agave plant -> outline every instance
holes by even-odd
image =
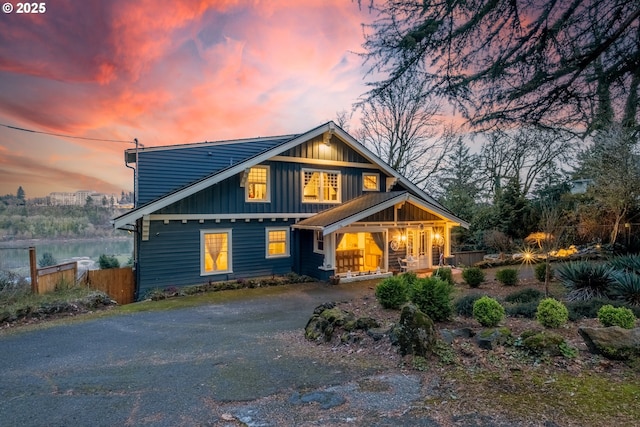
[[[623,270],[640,274],[640,255],[634,254],[632,255],[628,255],[618,256],[613,258],[609,260],[609,265],[613,267],[618,270]]]
[[[619,300],[623,301],[627,304],[634,306],[640,306],[640,276],[634,272],[626,271],[619,271],[614,274],[614,281],[612,287],[612,297]]]
[[[611,293],[611,289],[614,282],[614,268],[606,264],[585,262],[573,262],[560,265],[556,271],[556,275],[560,282],[567,288],[568,292],[566,297],[568,301],[586,301],[595,298],[607,298]]]

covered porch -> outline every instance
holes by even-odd
[[[340,206],[329,209],[297,223],[294,228],[314,230],[314,252],[323,255],[323,262],[318,268],[333,275],[346,279],[384,275],[413,270],[425,271],[438,266],[441,257],[449,256],[451,246],[450,242],[451,228],[459,224],[451,220],[430,207],[424,200],[415,197],[406,192],[395,192],[366,194]]]

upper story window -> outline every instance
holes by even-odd
[[[375,173],[363,173],[363,190],[366,191],[379,191],[379,174]]]
[[[250,168],[247,177],[247,181],[245,186],[246,192],[246,201],[251,202],[270,202],[269,179],[269,166],[255,166]]]
[[[303,202],[339,203],[341,200],[341,176],[340,172],[331,171],[303,170]]]

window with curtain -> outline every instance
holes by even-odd
[[[257,166],[249,169],[246,185],[245,184],[246,192],[246,200],[251,201],[266,202],[270,200],[268,183],[269,175],[269,168],[265,166]]]
[[[267,228],[266,231],[266,258],[285,257],[289,256],[289,228]]]
[[[201,265],[201,275],[228,273],[232,271],[231,262],[231,230],[203,230],[201,233],[201,254],[202,258]]]
[[[340,195],[341,189],[340,180],[341,176],[340,172],[309,170],[303,170],[303,202],[310,202],[338,203],[342,200]]]

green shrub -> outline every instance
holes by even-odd
[[[505,310],[508,315],[512,317],[519,317],[533,319],[536,317],[537,308],[539,301],[530,301],[521,303],[509,304],[505,306]]]
[[[515,303],[521,303],[538,302],[543,298],[544,294],[540,291],[534,288],[527,288],[520,291],[515,292],[508,295],[504,298],[506,302]]]
[[[98,261],[101,270],[102,269],[119,268],[120,266],[118,259],[114,256],[108,256],[110,255],[101,254]]]
[[[438,268],[433,274],[434,277],[437,277],[444,281],[448,282],[449,284],[454,285],[452,270],[451,268]]]
[[[485,279],[485,273],[480,268],[476,267],[470,267],[462,270],[462,277],[467,284],[472,288],[476,288],[480,286],[480,285]]]
[[[57,261],[51,252],[44,252],[38,261],[38,266],[41,268],[56,265]]]
[[[518,270],[511,268],[506,268],[496,271],[496,279],[505,286],[515,286],[518,281]]]
[[[478,299],[483,296],[480,294],[469,294],[457,300],[454,304],[456,314],[466,317],[473,317],[473,305]]]
[[[536,314],[537,321],[543,326],[547,328],[557,328],[568,322],[568,310],[562,302],[552,298],[545,298],[539,303]]]
[[[606,327],[613,326],[618,326],[627,329],[634,329],[636,319],[634,314],[630,309],[623,307],[614,307],[611,305],[604,305],[597,311],[598,319],[602,325]]]
[[[380,284],[376,287],[375,294],[378,301],[382,307],[392,309],[397,309],[408,301],[408,288],[405,280],[398,276],[386,278],[380,282]]]
[[[418,279],[411,290],[410,295],[411,301],[422,311],[426,314],[434,321],[444,321],[450,318],[453,312],[452,296],[454,288],[451,284],[435,277]]]
[[[636,254],[631,255],[624,255],[615,257],[609,260],[608,264],[618,270],[628,271],[633,273],[640,274],[640,255]]]
[[[535,266],[534,271],[535,278],[540,282],[544,283],[546,278],[546,262],[542,263]],[[554,276],[554,270],[549,265],[550,272],[549,276],[551,280]]]
[[[571,262],[559,266],[555,272],[558,278],[568,291],[566,298],[569,301],[585,301],[594,298],[605,298],[609,295],[611,286],[614,281],[614,269],[607,265],[601,263],[585,262]]]
[[[487,296],[483,296],[476,301],[473,306],[473,316],[482,326],[489,327],[495,327],[504,319],[505,315],[504,307],[496,300]]]
[[[613,298],[620,300],[631,306],[640,306],[640,275],[635,272],[627,271],[618,271],[613,274],[613,284],[610,293]]]

